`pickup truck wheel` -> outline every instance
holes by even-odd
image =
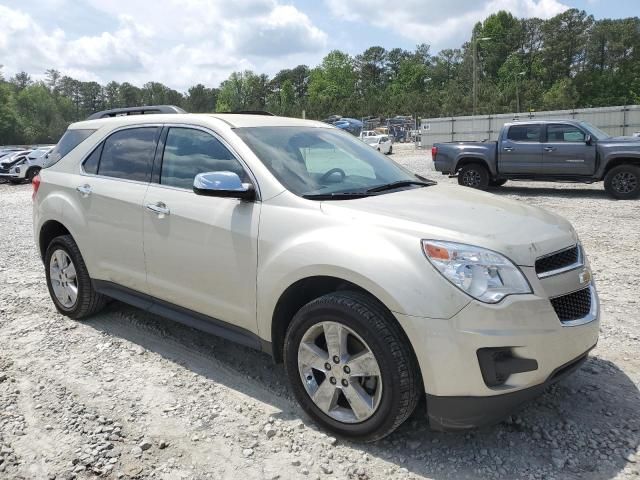
[[[389,434],[408,418],[414,410],[422,393],[419,368],[408,340],[393,317],[374,299],[356,292],[345,291],[325,295],[303,306],[294,317],[287,331],[284,348],[284,363],[293,392],[304,411],[316,422],[342,436],[361,441],[375,441]]]
[[[81,319],[91,315],[102,309],[107,302],[107,297],[96,292],[93,288],[89,274],[81,254],[77,245],[70,235],[63,235],[53,239],[47,248],[44,259],[47,286],[51,297],[58,312],[73,319]]]
[[[489,186],[489,173],[486,167],[477,163],[463,165],[458,175],[458,183],[460,185],[483,190]]]
[[[492,187],[499,187],[504,185],[507,181],[506,179],[501,179],[499,180],[490,180],[489,182],[489,186]]]
[[[605,191],[611,196],[617,199],[634,199],[640,197],[640,167],[633,165],[620,165],[610,170],[606,175],[604,181]]]

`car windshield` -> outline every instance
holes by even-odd
[[[597,140],[603,140],[610,137],[608,134],[596,127],[587,122],[582,121],[584,122],[580,122],[581,126],[582,126]]]
[[[393,183],[408,182],[418,183],[420,179],[391,160],[348,133],[332,128],[300,127],[249,127],[234,130],[253,151],[277,179],[290,191],[300,196],[343,194],[345,197],[350,194],[365,195],[372,188]]]

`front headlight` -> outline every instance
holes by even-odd
[[[470,245],[451,242],[423,240],[422,245],[426,257],[443,276],[454,285],[472,297],[486,303],[497,303],[509,294],[523,294],[532,293],[529,283],[519,269],[508,259],[502,255],[493,251]]]

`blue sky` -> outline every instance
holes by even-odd
[[[371,45],[411,49],[418,43],[430,43],[434,54],[442,49],[459,47],[469,36],[473,24],[500,9],[509,11],[516,16],[548,18],[569,8],[583,9],[597,18],[616,18],[639,15],[640,0],[403,0],[396,3],[385,0],[31,0],[0,0],[0,60],[5,78],[23,70],[40,79],[46,69],[53,68],[83,80],[131,82],[140,85],[151,80],[160,81],[181,91],[196,83],[216,86],[233,71],[248,69],[271,75],[282,69],[303,63],[315,67],[330,50],[337,48],[355,55]]]

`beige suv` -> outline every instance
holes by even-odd
[[[423,393],[433,429],[463,429],[498,421],[516,407],[579,366],[598,339],[599,307],[589,265],[574,229],[564,218],[526,204],[455,186],[441,186],[408,171],[350,134],[320,122],[253,114],[150,114],[144,109],[130,110],[71,125],[34,181],[34,235],[44,262],[49,291],[59,313],[78,320],[98,312],[110,297],[265,352],[284,364],[292,389],[303,409],[318,423],[343,436],[368,442],[389,434],[411,415]]]

